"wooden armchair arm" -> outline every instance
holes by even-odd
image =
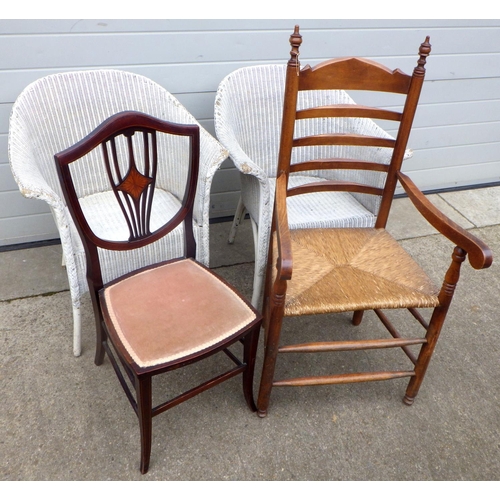
[[[290,233],[288,221],[286,201],[287,179],[284,173],[277,178],[276,183],[275,206],[274,214],[277,239],[278,254],[277,261],[277,278],[280,280],[290,280],[292,275],[292,254]]]
[[[398,171],[398,178],[405,191],[414,205],[427,221],[442,234],[455,244],[467,252],[471,266],[476,269],[480,269],[489,267],[493,261],[492,253],[489,247],[480,240],[465,230],[447,217],[430,202],[407,175]]]

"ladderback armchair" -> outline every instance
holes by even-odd
[[[353,57],[333,59],[299,69],[298,50],[302,40],[297,26],[290,39],[292,50],[288,65],[271,243],[269,249],[264,297],[265,352],[257,406],[261,418],[267,415],[272,390],[276,387],[325,385],[409,378],[404,398],[406,405],[412,405],[421,386],[439,337],[460,276],[460,267],[467,257],[474,269],[488,268],[492,262],[492,251],[480,240],[451,221],[429,202],[407,175],[400,171],[425,75],[425,64],[431,48],[428,38],[421,44],[417,64],[412,74],[390,69],[374,61]],[[441,287],[435,285],[419,265],[385,229],[396,186],[398,181],[423,217],[451,242],[451,260]],[[382,198],[374,228],[292,228],[290,202],[295,198],[305,198],[328,192],[352,192]],[[387,331],[383,337],[374,328],[368,339],[354,332],[345,340],[334,331],[328,332],[328,339],[313,341],[295,338],[285,345],[281,333],[294,316],[353,312],[353,325],[361,324],[364,311],[374,311]],[[364,105],[339,103],[329,106],[312,106],[306,110],[296,105],[299,94],[315,89],[349,89],[388,93],[401,96],[405,102],[401,110],[376,107],[368,103]],[[297,122],[345,116],[390,120],[398,127],[395,139],[340,132],[333,128],[326,134],[308,133],[296,136]],[[370,371],[360,370],[353,353],[352,364],[342,373],[340,369],[320,375],[315,372],[311,356],[342,351],[372,351],[382,349],[402,350],[404,364],[393,361],[390,368],[385,366]],[[332,178],[297,186],[292,183],[292,173],[307,172],[318,168],[343,172],[351,169],[385,173],[383,185],[378,186],[345,178]],[[382,147],[390,153],[390,163],[322,155],[323,145],[362,147]],[[285,363],[290,355],[308,355],[303,368],[312,375],[277,376],[275,370],[278,363]],[[407,309],[422,331],[417,333],[397,329],[384,310]],[[305,160],[295,158],[292,151],[305,147],[317,148],[317,158]],[[421,310],[431,312],[428,321]]]
[[[49,204],[59,233],[70,287],[74,321],[73,348],[76,357],[81,353],[81,296],[87,289],[84,249],[61,192],[53,159],[54,155],[80,140],[107,118],[118,112],[131,110],[143,112],[161,119],[183,124],[197,124],[195,118],[163,87],[144,76],[112,69],[99,69],[49,75],[30,84],[20,95],[13,106],[9,130],[9,156],[12,172],[21,192],[25,197],[43,200]],[[214,174],[228,153],[210,134],[200,127],[200,171],[197,187],[193,223],[197,247],[197,259],[204,264],[209,264],[209,195]],[[124,272],[181,255],[183,228],[178,228],[148,248],[118,253],[103,250],[103,270],[105,283]],[[116,209],[102,210],[103,205],[109,207],[113,196],[102,173],[89,161],[88,168],[82,171],[81,188],[78,194],[89,216],[99,228],[103,237],[114,237],[123,216]],[[168,175],[161,174],[156,185],[158,192],[155,209],[173,214],[180,205],[182,194],[182,173],[178,169],[184,154],[181,150],[173,149],[161,155],[166,158]]]

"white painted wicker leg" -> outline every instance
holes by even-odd
[[[258,249],[259,240],[258,227],[255,221],[250,217],[252,228],[254,243],[254,249],[256,258],[255,261],[254,274],[253,285],[252,304],[255,308],[259,309],[263,280],[262,266],[258,258],[259,254]]]
[[[81,308],[79,307],[73,306],[73,352],[75,357],[81,356]]]
[[[50,209],[54,219],[54,220],[57,226],[58,223],[58,216],[52,206],[50,206]],[[66,267],[66,261],[65,257],[64,250],[61,245],[62,256],[61,261],[61,265],[62,267]]]
[[[229,235],[228,242],[230,244],[234,243],[234,240],[236,235],[237,229],[241,221],[245,217],[246,209],[242,201],[242,198],[240,197],[236,210],[231,228]]]

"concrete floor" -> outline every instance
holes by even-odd
[[[139,472],[139,437],[137,420],[116,379],[108,360],[100,367],[94,366],[94,325],[88,299],[83,309],[83,355],[76,359],[72,354],[72,322],[70,296],[59,245],[0,253],[0,399],[0,479],[4,481],[60,480],[202,480],[407,481],[498,481],[500,477],[500,400],[499,325],[500,267],[496,261],[488,270],[475,271],[466,263],[445,327],[419,396],[411,408],[402,403],[406,380],[307,388],[274,388],[268,418],[260,419],[246,408],[238,379],[231,380],[155,418],[150,471],[143,477]],[[489,244],[495,256],[500,255],[500,187],[431,195],[430,199],[453,219]],[[453,247],[417,216],[408,199],[396,200],[388,228],[439,284]],[[249,220],[244,221],[234,245],[226,244],[230,223],[211,225],[212,267],[247,295],[251,296],[253,247]],[[366,314],[362,324],[354,331],[347,315],[298,318],[287,321],[285,335],[307,338],[308,332],[365,333],[381,326],[372,314]],[[361,371],[398,354],[391,350],[384,354],[333,354],[314,357],[318,372],[328,373],[349,363],[354,371]],[[211,369],[213,360],[203,366],[158,382],[154,391],[177,390],[186,381]],[[303,370],[312,358],[296,356],[277,366],[281,373]],[[260,347],[256,378],[258,383],[262,351]]]

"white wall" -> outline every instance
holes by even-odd
[[[409,145],[416,153],[403,167],[422,189],[448,188],[500,181],[500,20],[188,20],[0,20],[0,245],[49,239],[58,237],[47,206],[42,202],[24,199],[20,194],[10,172],[7,154],[8,117],[13,103],[19,94],[29,83],[45,75],[58,72],[99,67],[112,67],[142,74],[156,81],[174,94],[213,135],[213,102],[218,83],[230,72],[245,65],[287,62],[289,56],[288,39],[295,23],[300,24],[302,36],[301,62],[312,64],[326,58],[351,55],[373,58],[388,66],[411,72],[416,63],[418,47],[427,34],[431,36],[432,52],[427,64],[427,76]],[[239,178],[229,160],[216,175],[212,191],[212,217],[231,215],[238,198]]]

